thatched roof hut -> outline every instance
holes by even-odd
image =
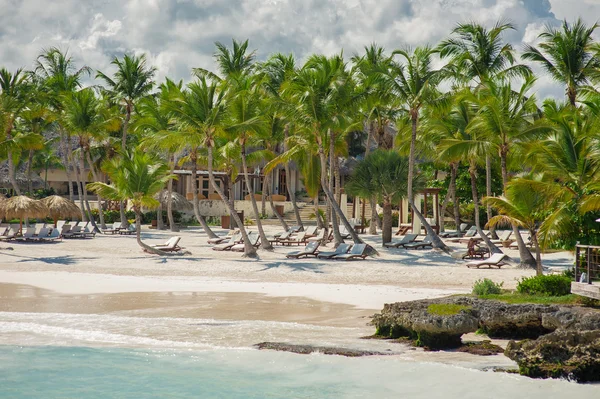
[[[7,219],[19,218],[22,230],[22,220],[26,218],[43,218],[49,215],[49,209],[41,201],[32,199],[26,196],[14,196],[1,202],[0,203],[0,218]]]
[[[59,218],[75,218],[79,219],[81,216],[81,211],[79,207],[72,201],[61,196],[53,195],[44,198],[40,200],[48,209],[48,215],[54,220],[55,226]]]
[[[173,191],[171,194],[172,202],[172,209],[179,211],[187,211],[193,209],[193,204],[189,201],[182,195],[178,193]],[[167,209],[168,196],[168,190],[163,190],[156,194],[154,198],[161,203],[163,209]]]

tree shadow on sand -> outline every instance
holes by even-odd
[[[326,272],[321,270],[324,265],[319,263],[301,262],[303,261],[297,262],[292,261],[288,262],[284,261],[282,262],[269,262],[264,264],[265,267],[258,271],[265,271],[278,268],[286,267],[292,269],[292,271],[305,271],[322,274]]]

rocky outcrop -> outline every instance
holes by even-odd
[[[417,345],[434,349],[455,348],[461,346],[461,336],[465,333],[481,330],[496,338],[527,339],[521,342],[510,341],[505,354],[518,363],[521,374],[533,377],[565,377],[580,381],[600,381],[600,311],[587,308],[529,304],[509,304],[497,301],[483,300],[472,297],[458,296],[438,299],[386,304],[382,312],[373,316],[372,323],[377,329],[376,335],[393,338],[408,337]]]
[[[569,330],[558,330],[534,340],[527,340],[519,342],[510,341],[505,351],[505,355],[518,363],[521,374],[536,378],[567,378],[579,382],[600,381],[600,329],[583,331]]]
[[[310,345],[301,345],[276,342],[263,342],[255,345],[254,346],[259,349],[266,349],[290,352],[300,354],[309,354],[317,352],[328,355],[336,355],[348,357],[377,356],[386,355],[390,355],[390,353],[353,349],[337,347],[314,346]]]

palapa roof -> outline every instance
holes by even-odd
[[[14,218],[23,219],[28,217],[35,218],[45,217],[49,215],[49,209],[41,201],[32,199],[26,196],[14,196],[12,197],[0,202],[0,217],[7,219],[12,219]]]
[[[53,195],[44,198],[40,200],[48,209],[49,213],[48,214],[52,219],[67,218],[81,218],[81,211],[79,207],[72,201],[61,196]]]
[[[172,202],[172,210],[183,211],[190,210],[193,208],[193,204],[189,201],[182,195],[177,192],[173,191],[171,194]],[[162,205],[163,209],[166,209],[168,200],[168,190],[163,190],[154,196],[155,200],[156,198]]]

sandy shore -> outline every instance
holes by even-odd
[[[533,275],[533,271],[507,267],[498,270],[470,269],[448,255],[431,250],[410,251],[380,248],[380,236],[363,236],[366,242],[375,246],[381,255],[362,261],[323,261],[314,259],[288,260],[284,254],[296,248],[278,246],[273,252],[259,251],[260,260],[244,259],[240,253],[212,251],[201,229],[188,229],[176,234],[182,235],[181,244],[192,254],[180,257],[161,257],[143,253],[132,236],[99,236],[93,239],[67,240],[51,244],[0,243],[0,344],[77,344],[147,345],[150,339],[153,345],[209,345],[246,346],[269,339],[324,344],[346,344],[390,349],[389,344],[359,341],[360,336],[371,334],[374,330],[367,324],[370,316],[386,303],[470,292],[474,281],[486,277],[512,288],[521,277]],[[553,267],[568,267],[574,259],[568,252],[544,255],[544,263]],[[144,229],[143,239],[150,244],[166,241],[174,233]],[[508,255],[517,260],[518,252],[508,249]],[[230,323],[225,331],[219,321]],[[456,250],[464,249],[464,245],[455,245]],[[279,229],[268,227],[270,233]],[[440,358],[455,355],[435,355]]]

